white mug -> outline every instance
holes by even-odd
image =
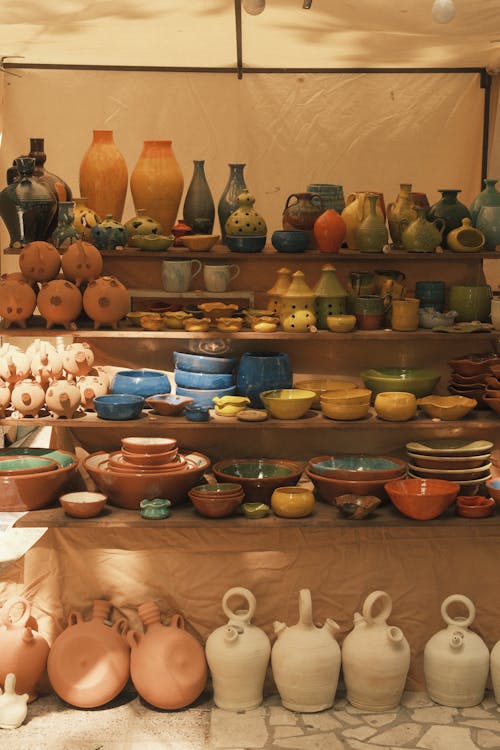
[[[162,281],[165,291],[182,293],[188,291],[192,279],[201,271],[202,263],[197,259],[189,260],[166,260],[162,262]]]
[[[204,281],[206,290],[212,292],[223,292],[227,290],[229,283],[239,275],[240,271],[239,265],[234,264],[228,265],[204,265],[203,272]]]

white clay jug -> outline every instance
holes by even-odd
[[[491,680],[496,702],[500,705],[500,640],[493,647],[490,656],[490,668]]]
[[[271,651],[270,640],[264,631],[251,623],[256,607],[256,599],[250,590],[240,587],[233,587],[226,592],[222,601],[223,610],[228,618],[228,623],[216,629],[208,638],[206,644],[206,655],[212,678],[215,704],[220,708],[231,711],[249,710],[257,707],[262,703],[264,681]],[[229,599],[234,596],[244,597],[248,605],[248,610],[233,612],[228,605]]]
[[[427,643],[424,650],[424,671],[427,688],[430,698],[437,703],[446,706],[463,708],[477,705],[483,700],[489,668],[489,651],[480,636],[468,629],[474,620],[476,612],[473,602],[465,595],[455,594],[447,597],[441,605],[441,615],[447,626],[433,635]],[[452,618],[448,613],[448,608],[453,603],[463,604],[467,610],[467,616]]]
[[[409,645],[400,628],[386,624],[392,609],[392,600],[385,591],[374,591],[365,599],[361,614],[354,613],[354,628],[345,638],[342,647],[342,667],[347,690],[347,699],[356,708],[366,711],[387,711],[395,709],[399,703],[404,689],[410,662],[410,650]],[[377,615],[373,613],[376,602],[379,610]]]
[[[0,689],[0,729],[15,729],[22,725],[26,717],[27,713],[28,693],[18,694],[15,692],[16,678],[13,673],[6,674],[4,685],[4,692]]]
[[[338,683],[341,661],[340,647],[335,639],[335,633],[340,629],[336,622],[328,618],[322,628],[313,624],[311,594],[309,589],[301,589],[299,596],[299,622],[289,628],[283,622],[274,622],[274,628],[277,638],[272,648],[271,659],[273,674],[283,706],[290,710],[300,712],[318,712],[333,706]]]

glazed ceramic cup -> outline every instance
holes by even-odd
[[[457,322],[470,322],[474,320],[478,320],[484,322],[488,322],[491,307],[492,291],[490,285],[479,285],[477,286],[467,285],[461,286],[450,286],[449,293],[448,307],[458,312]]]
[[[224,292],[228,289],[230,282],[238,276],[240,272],[240,267],[235,264],[227,264],[223,265],[203,265],[203,277],[206,290],[212,292]]]
[[[393,299],[392,303],[391,326],[394,331],[412,331],[417,330],[419,323],[418,311],[420,302],[418,298],[407,298],[403,299]]]
[[[381,327],[384,311],[384,304],[382,298],[376,295],[362,295],[354,298],[353,302],[354,310],[354,314],[356,318],[358,328],[361,330],[373,330]]]
[[[197,259],[189,260],[166,260],[162,262],[162,280],[163,286],[166,291],[182,293],[188,291],[192,280],[202,270],[202,263]]]

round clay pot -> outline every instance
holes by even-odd
[[[27,280],[15,274],[3,274],[0,278],[0,315],[4,320],[4,324],[7,329],[13,323],[17,323],[21,328],[26,328],[26,323],[33,313],[36,306],[36,294],[32,287]]]
[[[66,346],[63,353],[63,366],[65,371],[71,380],[71,376],[84,376],[88,374],[92,368],[94,361],[94,353],[88,343],[81,343],[77,342]]]
[[[61,258],[59,253],[55,246],[45,241],[38,240],[27,244],[23,249],[19,257],[19,266],[23,276],[27,279],[38,282],[46,282],[53,279],[58,275],[61,265]]]
[[[59,417],[72,418],[80,405],[81,401],[80,391],[74,380],[58,380],[51,384],[47,390],[45,397],[47,407],[53,415]]]
[[[103,261],[102,256],[98,249],[92,244],[81,240],[77,240],[66,249],[61,259],[61,264],[63,272],[65,278],[74,283],[79,287],[83,282],[88,282],[93,280],[100,276],[103,266]]]
[[[13,389],[11,398],[13,408],[23,415],[23,417],[29,416],[36,417],[39,413],[43,406],[45,401],[45,392],[41,384],[29,379],[17,382]]]
[[[118,321],[122,319],[129,310],[129,296],[126,288],[115,276],[102,276],[89,283],[83,295],[83,304],[85,312],[94,322],[94,328],[96,329],[103,325],[109,325],[116,329]]]
[[[68,329],[81,313],[82,307],[82,295],[78,288],[71,282],[63,279],[55,279],[43,285],[38,295],[37,300],[38,308],[41,314],[45,318],[47,328],[51,328],[54,324],[59,324]]]

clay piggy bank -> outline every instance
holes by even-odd
[[[82,295],[78,288],[72,283],[63,279],[55,279],[43,285],[37,297],[37,302],[41,315],[45,318],[47,329],[57,324],[62,325],[67,329],[74,327],[74,322],[80,314],[82,309]]]
[[[96,396],[106,395],[108,391],[108,380],[95,375],[86,375],[78,378],[77,383],[81,397],[81,404],[86,411],[94,411],[94,406],[93,402]]]
[[[28,281],[17,274],[3,274],[0,278],[0,316],[4,319],[5,327],[8,328],[13,323],[17,323],[20,327],[25,328],[27,321],[34,312],[36,305],[36,294]]]
[[[6,410],[10,403],[11,399],[11,393],[10,389],[8,385],[5,381],[0,379],[0,416],[2,419],[5,415]]]
[[[19,257],[19,267],[25,278],[38,282],[46,282],[54,278],[58,275],[61,265],[61,260],[60,255],[55,246],[47,242],[38,240],[28,243],[23,249]]]
[[[45,389],[52,380],[58,380],[62,374],[63,367],[61,354],[49,342],[37,340],[28,348],[27,353],[30,357],[31,363],[31,373],[33,377],[37,382],[41,383]]]
[[[8,383],[13,384],[30,376],[30,363],[29,356],[17,347],[8,343],[0,346],[0,377]]]
[[[16,383],[12,391],[12,404],[13,408],[25,417],[28,416],[37,417],[45,402],[45,392],[41,384],[33,380],[26,379]]]
[[[54,416],[59,417],[72,418],[80,405],[81,399],[80,391],[77,385],[74,381],[66,380],[58,380],[50,385],[46,393],[45,399],[47,407]]]
[[[65,278],[74,283],[79,287],[83,282],[88,282],[94,280],[101,274],[103,266],[103,260],[101,254],[97,248],[90,243],[81,240],[77,240],[66,249],[62,257],[61,262],[62,268]]]
[[[83,296],[83,304],[85,312],[94,322],[94,328],[96,329],[103,325],[108,325],[116,329],[118,323],[126,314],[129,310],[129,295],[125,286],[115,276],[102,276],[88,284]]]
[[[94,361],[94,353],[88,343],[73,343],[65,347],[62,359],[64,369],[68,376],[68,378],[87,375],[92,368]]]

